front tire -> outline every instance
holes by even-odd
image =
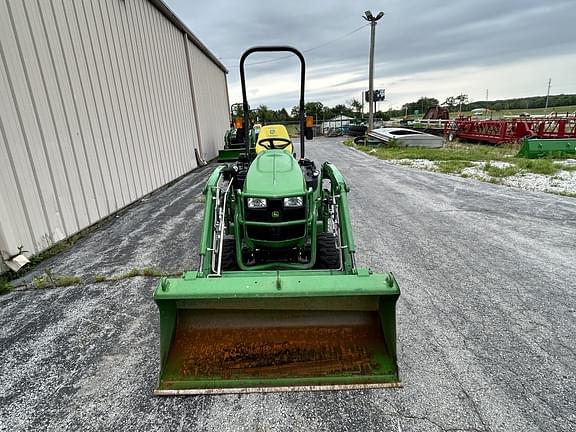
[[[340,266],[340,253],[336,245],[335,238],[332,233],[319,233],[317,237],[317,245],[316,262],[314,266],[315,269],[338,269]]]
[[[223,244],[222,257],[222,271],[235,271],[239,270],[239,268],[236,257],[236,249],[235,251],[236,244],[234,238],[224,238]]]

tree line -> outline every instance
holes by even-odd
[[[447,107],[450,112],[464,112],[479,108],[484,108],[496,111],[525,109],[540,108],[545,108],[546,104],[546,96],[537,96],[487,101],[471,101],[468,95],[464,94],[448,97],[441,103],[435,98],[422,97],[416,101],[404,104],[400,110],[392,110],[388,112],[393,117],[400,117],[406,115],[424,114],[429,108],[440,105]],[[550,108],[576,105],[576,94],[561,95],[549,95],[548,106]]]
[[[305,109],[306,115],[314,117],[316,122],[326,121],[341,115],[359,119],[362,114],[362,103],[355,99],[353,99],[343,104],[338,104],[331,107],[318,101],[308,102],[305,105]],[[251,116],[254,121],[265,123],[294,121],[298,121],[299,107],[294,105],[289,113],[285,108],[277,110],[269,109],[266,105],[262,104],[256,108],[251,110]],[[378,118],[389,119],[389,113],[379,111],[376,115]],[[233,115],[242,115],[242,109],[240,108]],[[366,117],[366,112],[363,117]]]
[[[441,103],[438,99],[431,97],[421,97],[417,101],[406,103],[398,110],[379,111],[375,112],[375,117],[386,121],[392,118],[404,117],[406,115],[423,115],[428,109],[439,105],[447,107],[450,112],[460,112],[470,111],[477,108],[485,108],[497,111],[517,109],[545,108],[546,103],[546,96],[537,96],[487,101],[470,101],[469,96],[465,94],[454,96],[449,96]],[[342,115],[358,119],[367,117],[367,106],[363,107],[366,111],[362,114],[362,103],[356,99],[352,99],[343,104],[338,104],[332,107],[317,101],[305,103],[306,114],[314,117],[317,122],[330,119]],[[251,110],[251,117],[256,121],[264,123],[298,121],[299,106],[294,106],[289,112],[284,108],[273,110],[263,104]],[[548,108],[576,105],[576,94],[549,95]],[[241,111],[236,114],[241,115]]]

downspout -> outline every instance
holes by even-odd
[[[203,154],[202,141],[198,116],[198,112],[195,94],[192,72],[192,68],[189,49],[188,39],[188,35],[184,32],[183,34],[184,38],[184,42],[185,48],[189,82],[190,86],[192,102],[193,107],[195,124],[198,142],[198,149],[195,149],[196,156],[198,165],[206,165],[207,163],[203,158]]]

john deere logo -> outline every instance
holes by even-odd
[[[272,213],[271,214],[273,218],[278,218],[280,215],[279,211],[272,211]]]

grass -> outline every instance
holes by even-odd
[[[44,274],[33,279],[33,286],[38,289],[62,287],[81,284],[81,278],[77,276],[61,275],[54,275],[50,270],[46,270]],[[109,277],[102,274],[98,274],[94,276],[93,281],[95,283],[100,283],[108,281],[117,281],[139,276],[154,277],[166,276],[168,274],[150,267],[145,267],[143,268],[133,268],[126,272]]]
[[[376,147],[374,153],[381,159],[391,160],[392,159],[425,159],[433,161],[464,161],[507,160],[514,157],[517,152],[517,148],[512,146],[499,146],[477,145],[457,143],[451,143],[447,146],[439,149],[427,148],[385,147]],[[373,149],[372,147],[360,146],[355,147],[362,151],[367,152]],[[349,143],[345,142],[345,145],[354,146],[353,141]]]
[[[50,269],[46,269],[43,275],[35,277],[32,281],[33,288],[40,289],[62,287],[66,287],[74,285],[80,285],[82,281],[81,277],[70,275],[54,275]],[[96,283],[101,283],[111,281],[117,281],[139,276],[150,277],[175,276],[168,273],[160,271],[151,267],[144,267],[142,268],[133,268],[126,272],[117,275],[109,276],[102,274],[98,274],[93,277],[91,282]],[[5,274],[0,277],[0,295],[10,292],[13,288],[10,283],[9,279]]]
[[[487,161],[483,169],[489,177],[484,180],[494,184],[501,184],[503,178],[512,176],[522,173],[531,173],[552,176],[556,175],[560,170],[569,171],[576,171],[576,164],[564,164],[554,162],[560,159],[574,156],[572,155],[550,155],[546,158],[536,159],[527,159],[516,157],[518,152],[517,146],[495,146],[476,144],[466,144],[458,142],[453,142],[442,148],[438,149],[397,147],[393,146],[379,147],[372,147],[356,145],[349,139],[344,141],[344,144],[385,160],[407,160],[399,162],[403,165],[411,165],[410,160],[424,159],[436,162],[436,171],[448,174],[457,174],[463,177],[471,177],[466,173],[461,173],[465,168],[473,166],[472,162]],[[500,167],[493,164],[494,161],[506,162],[510,166]],[[561,193],[561,195],[572,197],[576,196],[572,193]]]
[[[51,270],[47,269],[44,274],[36,277],[32,280],[32,285],[37,289],[41,289],[72,286],[81,284],[82,280],[79,276],[67,275],[54,275]],[[98,274],[93,277],[92,283],[100,283],[110,281],[117,281],[139,276],[150,277],[155,277],[168,276],[169,274],[155,269],[151,267],[146,267],[142,268],[133,268],[126,272],[117,275],[109,276]],[[8,280],[5,276],[0,276],[0,295],[10,292],[13,289]]]
[[[557,164],[558,168],[565,171],[576,171],[576,164]]]
[[[38,264],[67,250],[80,240],[98,228],[104,221],[92,225],[73,235],[68,238],[55,243],[47,249],[33,256],[29,257],[30,263],[23,267],[16,273],[9,271],[10,274],[9,279],[14,279],[22,276],[34,269]]]
[[[518,167],[514,165],[503,167],[499,167],[495,166],[488,162],[483,168],[486,173],[492,177],[501,178],[516,175],[519,171]]]
[[[514,162],[518,168],[524,171],[533,173],[537,174],[552,175],[556,174],[561,168],[550,159],[525,159],[517,158]]]
[[[463,169],[474,165],[470,161],[458,160],[448,160],[446,161],[439,161],[437,165],[438,171],[444,173],[461,173]]]
[[[139,276],[150,277],[160,277],[165,276],[168,274],[158,270],[151,267],[145,267],[143,268],[133,268],[126,272],[121,274],[115,275],[109,278],[106,278],[101,281],[107,280],[111,280],[116,281],[125,279]]]
[[[143,268],[133,268],[124,274],[118,275],[118,279],[122,279],[139,276],[154,277],[160,277],[165,275],[165,273],[155,269],[151,267],[145,267]]]
[[[81,279],[77,276],[65,275],[54,275],[50,270],[46,270],[44,275],[34,278],[33,283],[35,288],[39,289],[61,287],[65,287],[73,285],[77,285],[81,283]]]
[[[487,165],[485,171],[491,176],[504,177],[514,175],[521,171],[538,174],[551,175],[556,174],[559,170],[576,171],[576,165],[560,164],[555,164],[554,160],[558,159],[558,155],[539,159],[526,159],[517,157],[517,146],[496,146],[476,144],[450,143],[445,147],[437,149],[425,148],[388,147],[379,147],[355,146],[352,140],[346,140],[344,144],[374,155],[381,159],[389,160],[402,159],[425,159],[437,162],[440,172],[449,173],[459,173],[464,168],[471,166],[470,161],[506,161],[514,166],[507,168],[498,168],[492,165]]]
[[[42,252],[31,257],[30,260],[30,264],[23,268],[24,272],[31,270],[35,266],[41,262],[52,257],[57,255],[65,251],[75,244],[77,241],[86,236],[90,229],[86,229],[86,230],[76,234],[64,240],[58,242]]]
[[[94,276],[94,281],[95,283],[99,283],[107,281],[107,276],[100,274]]]
[[[12,291],[14,289],[13,288],[9,281],[4,277],[0,276],[0,295],[6,294]]]

